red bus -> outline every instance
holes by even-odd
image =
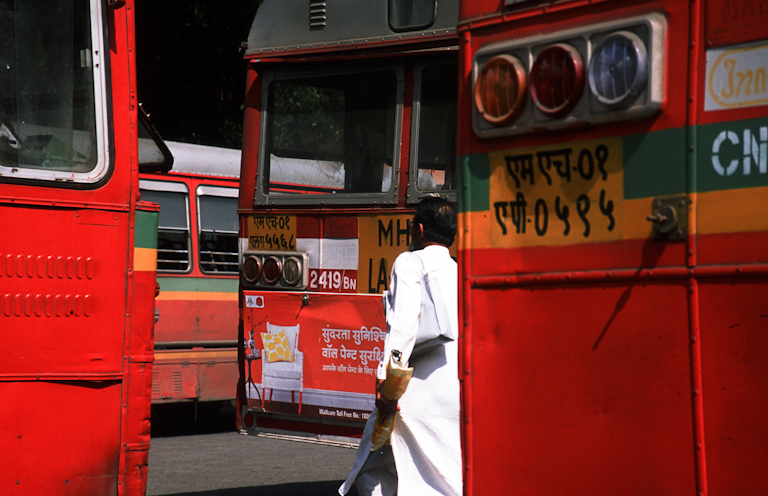
[[[71,1],[3,2],[0,6],[0,226],[0,429],[0,494],[100,494],[141,495],[145,494],[149,443],[150,395],[158,206],[139,200],[138,179],[139,166],[138,129],[147,123],[139,118],[135,84],[133,2]],[[162,143],[148,128],[144,130],[150,167],[163,167]]]
[[[461,3],[459,93],[460,320],[463,324],[462,400],[465,494],[677,494],[761,494],[768,482],[768,430],[763,426],[768,406],[764,385],[768,379],[768,305],[768,130],[768,13],[763,2],[748,0],[547,1],[475,0]]]
[[[380,294],[387,289],[392,261],[410,246],[410,222],[421,195],[440,195],[456,199],[455,159],[458,41],[456,34],[458,2],[442,1],[425,6],[387,0],[322,2],[293,2],[266,0],[256,14],[244,56],[248,63],[239,207],[241,246],[240,306],[241,378],[238,389],[240,425],[249,432],[261,430],[307,431],[317,435],[358,436],[373,407],[374,371],[381,358],[386,331]]]
[[[153,368],[152,404],[194,402],[196,418],[198,406],[204,406],[207,413],[217,410],[224,401],[234,401],[238,375],[237,358],[238,223],[237,214],[238,183],[240,168],[240,150],[172,142],[166,142],[173,157],[173,168],[165,173],[140,174],[141,199],[159,204],[161,209],[159,218],[157,280],[161,291],[155,300],[159,318],[155,325],[155,360]]]

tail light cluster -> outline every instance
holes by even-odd
[[[247,288],[303,290],[308,286],[308,255],[302,252],[290,251],[244,251],[241,268],[242,285]]]
[[[667,22],[662,14],[652,13],[644,16],[599,24],[577,29],[490,45],[479,49],[474,59],[474,97],[473,124],[476,134],[482,138],[529,133],[541,129],[559,129],[580,123],[600,123],[633,119],[651,115],[659,109],[663,101],[664,61],[664,34]]]

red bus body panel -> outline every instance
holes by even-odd
[[[505,5],[497,1],[462,2],[459,121],[460,191],[460,320],[463,324],[461,368],[465,494],[691,494],[759,494],[765,490],[768,453],[763,419],[768,411],[768,396],[760,387],[768,378],[765,359],[768,279],[767,231],[768,175],[757,167],[765,157],[768,107],[755,96],[763,88],[752,86],[750,98],[733,104],[739,78],[746,79],[750,53],[768,53],[766,18],[754,2],[608,1]],[[573,30],[658,13],[665,18],[663,103],[657,113],[645,118],[492,138],[479,138],[472,126],[474,56],[484,47]],[[549,231],[537,238],[536,195],[549,202],[542,189],[517,189],[511,178],[504,183],[504,157],[568,148],[575,166],[581,150],[594,152],[601,144],[616,161],[605,182],[594,182],[614,203],[614,227],[600,215],[598,196],[591,197],[590,234],[571,206],[571,235],[562,237],[563,223],[550,214]],[[647,217],[656,198],[680,197],[688,232],[679,240],[655,239]],[[524,191],[528,200],[527,231],[517,232],[507,214],[493,208],[497,199],[515,200],[516,191]],[[717,60],[734,60],[733,87],[728,87],[728,71]],[[720,175],[717,164],[739,164]],[[570,190],[555,184],[552,188],[562,196]]]
[[[109,68],[111,99],[111,174],[98,188],[81,189],[0,182],[0,374],[0,494],[39,495],[46,494],[145,495],[149,439],[149,411],[152,358],[152,320],[154,311],[155,245],[145,243],[140,232],[154,231],[156,237],[157,207],[151,204],[137,205],[138,176],[133,15],[133,2],[129,0],[124,7],[105,8],[105,29],[109,29]]]

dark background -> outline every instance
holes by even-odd
[[[262,0],[136,0],[135,11],[137,75],[138,97],[160,134],[166,140],[240,149],[242,138],[242,123],[246,65],[239,50],[241,43],[246,41],[255,13]]]

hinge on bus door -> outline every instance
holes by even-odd
[[[653,233],[654,239],[661,240],[684,240],[687,234],[687,207],[690,201],[686,196],[656,197],[652,204],[652,215],[647,216],[647,220],[653,223]]]

